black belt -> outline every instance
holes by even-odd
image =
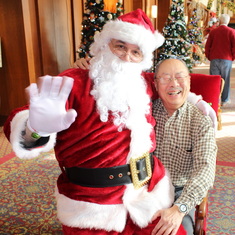
[[[138,188],[148,183],[149,179],[151,178],[152,172],[153,159],[152,154],[147,153],[142,156],[136,159],[131,160],[130,164],[107,168],[83,168],[77,167],[65,168],[66,173],[68,178],[70,182],[83,186],[90,187],[107,187],[118,186],[133,183],[135,188]]]

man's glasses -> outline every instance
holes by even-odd
[[[131,61],[131,62],[138,63],[142,61],[143,59],[143,55],[141,51],[137,49],[129,49],[124,45],[123,44],[118,42],[114,43],[111,40],[112,49],[113,53],[120,58],[124,57],[128,54]]]
[[[177,80],[178,83],[184,83],[187,79],[189,75],[180,74],[178,75],[174,76],[176,77],[172,77],[169,75],[164,75],[158,78],[158,79],[160,83],[161,84],[165,85],[171,83],[169,82]]]

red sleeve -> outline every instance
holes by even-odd
[[[210,60],[210,50],[212,38],[212,34],[209,34],[209,35],[206,42],[205,49],[205,54],[207,59]]]
[[[28,109],[28,105],[24,106],[19,108],[17,108],[11,112],[6,121],[4,124],[3,128],[5,135],[8,140],[10,139],[11,129],[11,122],[15,115],[21,111]]]
[[[154,100],[158,98],[158,94],[155,87],[154,82],[154,73],[149,73],[145,72],[143,73],[142,74],[142,75],[145,79],[147,84],[148,90],[149,91],[147,91],[150,96],[152,100]]]

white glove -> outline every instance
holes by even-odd
[[[204,115],[209,116],[210,116],[211,119],[213,123],[213,127],[214,127],[216,131],[217,127],[217,118],[216,113],[212,107],[206,102],[203,100],[198,101],[196,104],[195,104],[199,110],[201,110]]]
[[[195,93],[191,92],[190,91],[187,97],[187,101],[195,105],[196,105],[196,103],[200,101],[201,99],[202,101],[202,96],[200,95],[196,95]]]
[[[30,96],[29,117],[27,124],[28,128],[32,131],[37,133],[41,136],[47,136],[53,133],[57,133],[70,127],[70,125],[74,122],[77,115],[76,111],[73,109],[66,111],[65,106],[67,100],[72,88],[73,84],[73,79],[69,77],[53,77],[47,75],[47,76],[39,77],[40,81],[39,85],[33,83],[26,89]]]

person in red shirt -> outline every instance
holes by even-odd
[[[220,17],[220,26],[212,30],[209,35],[205,47],[205,53],[207,58],[210,62],[210,75],[221,75],[225,82],[224,88],[222,93],[221,102],[222,100],[222,105],[230,102],[230,74],[232,66],[232,63],[235,58],[235,30],[229,27],[228,26],[230,20],[230,16],[226,14],[222,14]]]

